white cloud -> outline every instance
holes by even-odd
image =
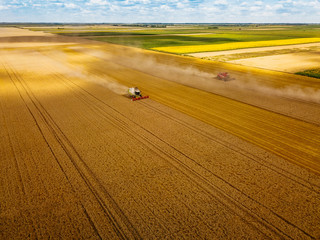
[[[109,2],[105,0],[91,0],[87,3],[85,4],[87,5],[109,5]]]
[[[186,4],[179,2],[178,2],[176,6],[178,6],[176,7],[182,9],[186,7]]]
[[[274,5],[266,5],[266,9],[268,10],[275,11],[276,10],[283,9],[283,5],[281,4],[276,4]]]
[[[229,3],[225,0],[217,0],[213,2],[213,4],[218,5],[226,5]]]
[[[259,6],[262,6],[263,4],[263,2],[261,1],[256,1],[252,4]]]
[[[162,5],[161,4],[160,9],[166,10],[170,10],[172,9],[168,6],[166,5]]]
[[[5,21],[9,11],[11,19],[19,19],[23,16],[30,16],[30,19],[37,19],[41,22],[44,15],[47,20],[51,17],[52,21],[56,21],[58,15],[66,18],[60,21],[70,21],[119,22],[146,22],[150,21],[157,22],[271,22],[301,22],[304,18],[306,22],[320,22],[320,0],[254,0],[0,0],[0,10],[2,10],[0,17],[0,21]],[[6,15],[2,13],[6,11]]]
[[[251,12],[255,12],[261,10],[261,7],[259,6],[251,6],[253,7],[249,7],[249,9]]]
[[[121,10],[121,8],[119,6],[115,5],[110,5],[109,7],[110,11],[115,12],[117,12]]]
[[[63,5],[67,8],[72,8],[70,9],[78,8],[76,7],[78,6],[73,3],[66,3]]]
[[[152,2],[149,0],[126,0],[125,2],[128,4],[149,4]]]

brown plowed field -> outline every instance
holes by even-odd
[[[319,84],[317,80],[249,68],[227,64],[205,62],[190,58],[155,53],[108,44],[75,42],[68,39],[65,46],[48,46],[0,49],[0,239],[178,239],[230,239],[239,238],[262,239],[320,239],[320,156]],[[144,93],[150,95],[150,99],[132,102],[124,96],[126,87],[138,85]],[[237,80],[223,84],[210,76],[222,69],[228,69]],[[21,29],[27,35],[33,34]]]

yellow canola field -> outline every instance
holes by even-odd
[[[276,46],[287,45],[300,44],[307,43],[320,42],[320,38],[300,38],[296,39],[274,40],[268,41],[264,41],[242,42],[236,42],[219,44],[201,45],[178,46],[170,47],[161,47],[153,48],[153,50],[164,51],[162,52],[179,53],[181,54],[186,53],[207,52],[212,51],[220,51],[238,49],[246,48],[263,47]]]

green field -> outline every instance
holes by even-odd
[[[317,69],[311,69],[300,72],[298,72],[295,74],[306,76],[317,78],[319,78],[320,80],[320,68],[315,68]]]
[[[40,27],[28,28],[35,31],[44,31],[66,36],[71,36],[82,37],[100,41],[148,49],[154,49],[162,51],[161,48],[170,47],[192,46],[230,44],[234,43],[240,46],[245,45],[238,43],[280,40],[305,38],[320,38],[320,25],[235,25],[197,25],[188,24],[184,25],[171,25],[160,28],[146,27],[140,27],[138,24],[131,27],[127,25],[121,26],[104,25],[94,26],[68,26]],[[189,52],[177,51],[170,52],[181,54]]]
[[[86,38],[98,41],[130,46],[159,51],[168,52],[178,54],[184,54],[196,52],[229,50],[243,48],[258,47],[317,42],[320,37],[320,25],[313,24],[311,25],[287,25],[249,24],[245,25],[241,24],[226,24],[222,25],[202,24],[191,24],[147,25],[143,24],[125,25],[118,25],[62,25],[49,27],[45,26],[41,27],[37,26],[28,28],[35,31],[42,31],[67,36],[72,36]]]
[[[95,40],[126,45],[131,46],[138,46],[142,48],[149,49],[161,47],[173,47],[177,46],[198,45],[216,44],[231,43],[253,41],[273,40],[286,39],[291,38],[287,36],[261,34],[257,35],[252,34],[220,33],[215,34],[197,35],[175,35],[173,34],[164,36],[159,34],[155,35],[146,35],[142,36],[137,35],[133,36],[133,35],[120,36],[97,37],[91,38]]]

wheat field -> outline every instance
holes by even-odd
[[[6,39],[6,47],[0,47],[0,239],[247,239],[320,239],[320,156],[320,125],[319,80],[300,76],[155,52],[75,38],[63,38],[58,36],[33,36],[31,31],[14,29],[17,38]],[[126,95],[127,87],[138,86],[143,95],[149,95],[150,99],[131,101]],[[218,71],[228,71],[235,80],[228,82],[218,81],[215,77]],[[314,90],[314,98],[303,92],[306,88]]]

